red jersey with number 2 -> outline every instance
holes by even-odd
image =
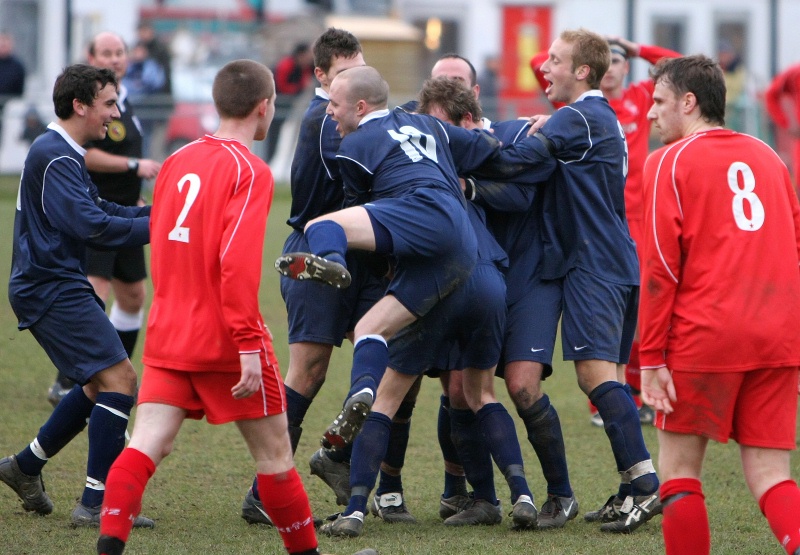
[[[267,352],[266,345],[272,341],[259,310],[258,294],[262,267],[262,255],[267,219],[272,201],[274,182],[269,167],[240,142],[207,135],[177,152],[165,161],[156,182],[151,215],[151,267],[154,295],[149,315],[143,361],[147,365],[178,370],[241,372],[239,353]]]
[[[800,326],[796,325],[800,309],[800,208],[786,167],[770,147],[750,136],[723,129],[695,133],[653,152],[648,158],[644,169],[645,217],[640,309],[641,335],[641,364],[643,369],[666,366],[675,371],[739,371],[800,365]]]

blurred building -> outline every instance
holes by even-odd
[[[206,99],[209,69],[234,57],[249,56],[270,65],[301,40],[310,41],[330,23],[347,28],[363,40],[367,59],[387,76],[396,101],[415,93],[439,55],[455,51],[471,59],[481,75],[485,59],[500,60],[496,80],[498,117],[508,118],[548,109],[528,67],[530,56],[548,46],[562,28],[586,27],[604,34],[622,35],[637,42],[662,45],[681,52],[717,55],[720,43],[734,48],[747,72],[746,93],[737,105],[736,122],[744,130],[761,135],[765,133],[757,96],[773,74],[800,59],[800,37],[793,28],[800,17],[800,0],[460,0],[113,0],[0,0],[0,29],[12,32],[28,72],[25,99],[8,105],[0,145],[0,172],[18,172],[26,147],[17,137],[27,108],[35,105],[46,120],[51,118],[51,85],[63,66],[83,59],[86,41],[100,30],[113,30],[132,42],[139,19],[150,19],[159,33],[169,40],[177,58],[178,86]],[[647,76],[647,63],[634,61],[630,78],[638,80]],[[206,110],[199,117],[203,128],[215,122]]]

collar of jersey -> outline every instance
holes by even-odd
[[[576,101],[574,102],[577,102],[589,97],[603,97],[603,96],[602,92],[598,89],[592,89],[588,91],[587,91],[580,95]]]
[[[371,112],[362,118],[358,125],[360,126],[371,120],[381,118],[386,116],[391,112],[387,109],[381,109],[383,110],[378,110]]]
[[[58,124],[54,122],[50,122],[47,127],[52,130],[56,131],[64,140],[68,142],[71,147],[82,156],[85,156],[86,150],[73,140],[63,127]]]

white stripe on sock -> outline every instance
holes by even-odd
[[[140,309],[137,313],[124,312],[115,301],[110,310],[109,319],[116,330],[125,332],[126,331],[130,331],[139,330],[142,326],[144,314],[144,310]]]
[[[375,340],[387,345],[386,339],[382,336],[378,334],[367,334],[369,335],[364,335],[357,338],[354,343],[354,346],[358,345],[362,340],[371,339]]]
[[[102,404],[96,404],[96,407],[100,407],[106,410],[107,410],[113,414],[126,420],[126,421],[129,420],[129,416],[118,410]]]
[[[97,491],[104,491],[105,487],[104,483],[88,476],[87,475],[85,487]]]
[[[49,460],[45,452],[38,442],[38,438],[35,438],[30,444],[30,448],[34,455],[41,460],[45,461]]]

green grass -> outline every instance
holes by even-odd
[[[253,464],[235,428],[190,421],[184,425],[172,455],[165,460],[147,488],[143,513],[157,520],[155,531],[133,531],[126,554],[285,554],[276,531],[246,524],[239,516],[240,503],[252,478]],[[407,503],[420,522],[415,526],[387,525],[369,516],[362,537],[354,540],[319,539],[323,553],[351,553],[369,545],[379,549],[383,555],[407,554],[411,555],[476,553],[487,554],[534,553],[538,555],[630,552],[643,555],[663,552],[659,517],[630,536],[609,536],[579,518],[560,531],[511,533],[507,518],[501,526],[464,529],[443,528],[437,514],[443,471],[435,428],[439,391],[438,382],[426,379],[415,411],[404,476]],[[0,486],[0,554],[68,554],[93,552],[97,531],[69,528],[69,514],[82,490],[87,448],[85,432],[79,436],[45,467],[46,486],[55,503],[55,513],[44,518],[24,514],[14,493]],[[7,301],[0,302],[0,456],[15,453],[32,439],[51,411],[44,395],[54,376],[54,368],[28,332],[17,332],[16,321]],[[736,445],[712,445],[709,450],[705,484],[715,554],[776,554],[782,552],[743,483]],[[616,488],[617,480],[613,459],[604,432],[589,425],[585,398],[576,385],[572,366],[557,361],[555,375],[546,381],[546,390],[559,411],[564,430],[573,486],[584,512],[599,507]],[[327,382],[309,411],[296,460],[316,515],[325,515],[337,511],[331,492],[318,478],[309,475],[307,462],[317,445],[320,433],[338,411],[347,388],[351,349],[336,350]],[[286,187],[277,192],[268,229],[261,298],[262,312],[275,337],[276,352],[284,369],[288,362],[285,311],[278,289],[278,274],[270,268],[285,239],[289,197]],[[0,177],[0,276],[9,276],[14,205],[18,176]],[[545,487],[537,461],[522,428],[518,427],[529,481],[539,503],[545,498]],[[506,511],[510,509],[507,490],[501,476],[496,474],[497,489]],[[658,449],[654,428],[646,428],[645,437],[655,461]],[[502,382],[495,385],[503,402],[509,407]],[[133,364],[140,369],[141,342]],[[792,465],[795,477],[800,469],[797,457]]]

